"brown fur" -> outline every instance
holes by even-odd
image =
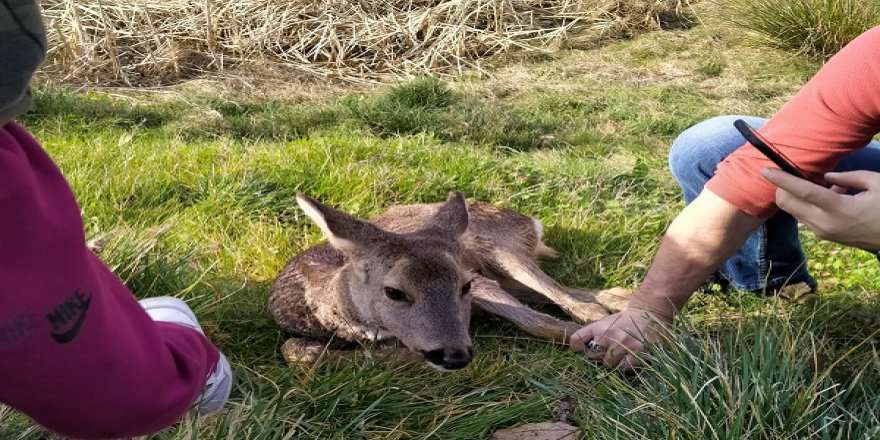
[[[477,201],[465,202],[459,193],[452,193],[445,203],[395,206],[367,223],[301,196],[299,202],[308,215],[320,226],[329,242],[310,248],[293,258],[282,271],[273,287],[269,306],[272,314],[282,327],[300,336],[285,343],[284,355],[291,362],[314,361],[323,350],[354,342],[361,343],[398,340],[414,351],[421,352],[436,366],[452,365],[456,368],[470,360],[470,340],[467,334],[472,304],[481,310],[504,317],[535,336],[562,343],[581,326],[530,309],[509,292],[537,294],[558,305],[579,323],[590,323],[625,306],[627,291],[620,289],[603,292],[568,290],[543,273],[536,263],[538,258],[555,256],[556,252],[541,241],[541,227],[535,220],[518,212]],[[390,287],[406,293],[406,301],[393,300],[386,290]],[[470,292],[464,293],[469,282]]]

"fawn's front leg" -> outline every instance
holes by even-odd
[[[503,248],[499,248],[492,251],[487,262],[492,271],[508,277],[533,290],[559,306],[564,311],[576,320],[584,324],[592,323],[608,315],[609,311],[592,299],[574,295],[542,271],[536,262],[528,256],[519,255]]]
[[[473,304],[481,310],[506,318],[525,331],[533,335],[559,343],[567,344],[569,336],[582,327],[574,322],[563,321],[549,315],[544,314],[534,310],[525,305],[501,288],[496,281],[478,275],[472,282]]]
[[[599,290],[569,289],[569,293],[585,302],[594,302],[600,304],[612,313],[616,313],[626,309],[629,302],[629,298],[633,291],[623,288],[618,287],[613,289]]]

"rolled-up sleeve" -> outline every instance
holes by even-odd
[[[866,32],[849,44],[828,62],[759,132],[776,146],[792,161],[811,176],[820,177],[834,168],[842,157],[865,146],[880,130],[880,25]],[[765,219],[773,216],[778,210],[775,201],[775,187],[759,175],[760,168],[776,166],[750,144],[745,144],[718,165],[715,176],[707,183],[707,189],[750,215]]]

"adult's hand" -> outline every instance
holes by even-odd
[[[618,366],[627,369],[632,369],[641,365],[638,354],[642,352],[644,341],[656,342],[658,333],[662,324],[659,319],[646,310],[630,308],[619,313],[610,315],[575,332],[570,339],[570,348],[575,351],[585,351],[588,358],[594,361],[600,361],[612,368]],[[586,346],[591,340],[605,350],[594,350]]]
[[[646,276],[642,283],[629,299],[628,308],[623,312],[606,317],[576,332],[569,340],[572,349],[579,351],[591,340],[605,347],[603,352],[589,351],[589,357],[597,361],[603,361],[610,366],[636,367],[639,363],[637,356],[643,349],[643,341],[655,341],[660,327],[659,323],[670,323],[677,311],[681,309],[701,283],[744,243],[747,237],[763,221],[742,211],[709,191],[703,191],[671,224],[662,241]]]
[[[776,195],[778,206],[795,217],[815,233],[819,238],[872,251],[880,250],[880,173],[867,171],[856,171],[840,173],[826,173],[825,180],[835,186],[830,189],[790,175],[777,169],[766,168],[761,171],[763,176],[778,187]],[[855,195],[845,194],[848,189],[863,190]]]

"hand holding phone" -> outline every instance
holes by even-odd
[[[855,171],[825,174],[826,179],[835,186],[831,189],[816,188],[815,184],[792,176],[776,168],[765,168],[760,172],[765,178],[778,187],[776,191],[776,202],[778,207],[795,217],[820,238],[864,249],[873,252],[880,250],[880,173],[868,171]],[[849,188],[861,191],[858,197],[841,193],[837,188]]]

